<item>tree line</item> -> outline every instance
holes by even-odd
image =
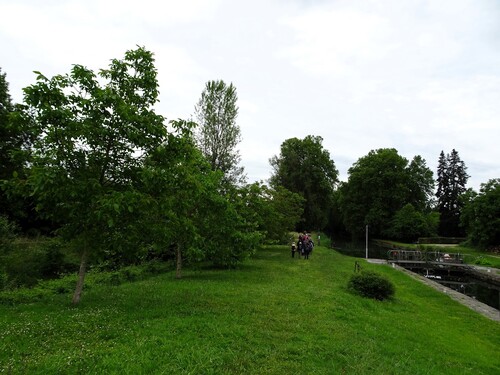
[[[358,239],[364,238],[367,224],[372,237],[414,242],[421,237],[456,237],[465,239],[468,245],[495,251],[500,243],[500,179],[493,179],[481,185],[479,193],[465,187],[468,179],[467,168],[455,149],[446,154],[442,150],[438,159],[437,178],[419,154],[409,160],[402,156],[393,148],[377,149],[360,158],[348,169],[348,180],[340,183],[334,161],[322,145],[323,138],[316,136],[308,136],[303,139],[293,138],[283,141],[280,154],[269,159],[274,171],[270,180],[271,186],[282,186],[305,197],[304,213],[296,229],[300,231],[313,229],[322,230],[337,238]]]
[[[38,71],[35,83],[25,88],[23,104],[12,104],[5,73],[0,72],[0,208],[0,286],[13,287],[19,284],[19,266],[31,256],[15,246],[14,236],[45,236],[57,239],[67,245],[49,247],[35,262],[52,276],[69,269],[80,274],[72,302],[79,303],[88,266],[98,264],[114,267],[155,259],[172,262],[180,279],[184,263],[210,262],[217,267],[233,267],[252,254],[262,242],[281,243],[288,241],[290,231],[319,230],[338,236],[360,237],[368,224],[373,236],[411,241],[421,236],[435,235],[458,236],[468,235],[471,242],[480,246],[498,245],[498,226],[491,217],[498,219],[500,180],[490,180],[478,193],[465,189],[467,178],[466,168],[455,150],[439,159],[436,195],[433,173],[419,155],[408,161],[394,149],[373,150],[350,167],[348,182],[339,182],[337,169],[319,135],[287,139],[282,143],[280,153],[269,160],[273,170],[268,182],[247,183],[237,147],[241,139],[241,131],[236,121],[238,113],[236,87],[221,80],[207,82],[194,109],[195,120],[168,120],[155,112],[159,91],[153,53],[141,47],[126,52],[123,59],[112,59],[108,68],[95,72],[81,65],[74,65],[69,73],[48,78]],[[67,253],[79,259],[67,267]]]
[[[271,188],[259,183],[245,185],[242,167],[238,167],[238,154],[234,147],[239,139],[239,129],[235,123],[237,112],[235,88],[220,81],[208,82],[196,107],[200,128],[192,121],[180,119],[168,121],[154,110],[159,93],[153,54],[142,47],[126,52],[123,59],[113,59],[108,67],[96,73],[82,65],[74,65],[70,73],[49,78],[36,71],[36,83],[24,89],[24,103],[12,105],[5,77],[2,73],[1,144],[2,181],[1,208],[2,245],[0,272],[5,285],[16,284],[20,267],[14,267],[30,256],[13,248],[11,238],[16,226],[21,233],[55,236],[71,247],[78,258],[78,281],[73,298],[75,305],[80,300],[88,265],[107,264],[112,267],[154,259],[173,261],[177,277],[181,278],[183,263],[210,262],[217,267],[233,267],[250,255],[264,241],[282,241],[301,215],[302,197],[281,188]],[[60,257],[47,250],[38,263],[61,261]]]

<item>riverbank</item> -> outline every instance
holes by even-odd
[[[475,299],[445,286],[435,281],[411,271],[397,265],[393,264],[393,268],[397,269],[407,274],[424,284],[429,286],[438,291],[449,296],[449,297],[474,311],[494,321],[500,322],[500,311],[490,306]],[[492,269],[485,267],[473,267],[479,272],[486,274],[490,273]],[[378,259],[368,259],[367,262],[375,264],[387,264],[387,261]]]
[[[477,266],[485,266],[499,270],[494,272],[500,273],[500,256],[496,253],[491,253],[486,251],[454,244],[417,244],[403,243],[395,241],[373,239],[372,243],[380,247],[387,248],[388,250],[395,249],[429,251],[440,251],[448,253],[459,253],[464,255],[464,262],[470,264]]]

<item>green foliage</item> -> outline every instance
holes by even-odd
[[[281,186],[276,187],[276,188],[268,190],[269,194],[267,201],[268,207],[268,216],[265,217],[263,222],[267,235],[267,239],[273,241],[283,244],[288,243],[288,234],[295,229],[301,218],[302,214],[304,211],[304,198],[300,195],[290,191]]]
[[[392,298],[395,292],[395,288],[393,283],[385,277],[377,273],[370,271],[362,271],[362,272],[353,274],[350,279],[348,285],[349,289],[365,297],[371,298],[379,300],[383,300]]]
[[[178,120],[171,123],[176,131],[167,137],[167,142],[150,155],[142,172],[143,190],[149,193],[148,213],[143,217],[146,224],[145,232],[150,234],[151,246],[171,253],[170,258],[177,257],[180,278],[181,261],[194,262],[209,260],[220,267],[233,267],[251,254],[260,240],[253,212],[248,207],[247,195],[245,189],[225,185],[221,171],[213,171],[205,158],[195,146],[191,133],[194,123]]]
[[[417,240],[421,244],[458,244],[462,242],[464,242],[465,238],[461,237],[443,237],[434,236],[430,237],[422,237]]]
[[[131,213],[140,211],[147,198],[136,188],[139,178],[139,172],[147,154],[153,151],[165,140],[166,132],[162,117],[154,113],[153,106],[158,101],[158,89],[153,54],[142,47],[126,52],[123,60],[113,59],[108,69],[99,71],[99,78],[90,70],[80,65],[75,65],[69,74],[55,76],[49,79],[38,72],[37,83],[24,89],[26,103],[21,113],[26,132],[36,135],[32,150],[32,167],[28,176],[27,184],[36,200],[37,211],[61,225],[60,234],[79,245],[81,256],[81,276],[75,292],[75,304],[79,299],[87,258],[101,249],[101,244],[111,237],[118,251],[125,251],[121,239],[129,237],[129,233],[137,238],[138,230],[136,218]],[[132,251],[134,246],[125,246]]]
[[[406,169],[408,181],[407,182],[408,194],[407,203],[413,205],[417,211],[422,212],[428,211],[433,204],[434,186],[435,182],[434,181],[433,172],[427,167],[426,162],[420,155],[416,155],[411,161]]]
[[[405,205],[410,204],[420,212],[429,206],[430,200],[429,193],[433,187],[432,173],[425,165],[425,161],[419,156],[414,157],[413,161],[408,166],[408,160],[398,154],[396,149],[378,149],[359,159],[349,170],[349,176],[348,183],[341,184],[339,202],[344,224],[350,234],[356,237],[363,237],[365,226],[369,224],[371,236],[380,237],[390,230],[391,222],[398,211],[402,209]]]
[[[21,287],[32,287],[38,284],[40,280],[57,278],[62,274],[76,271],[77,267],[77,260],[71,258],[71,249],[59,239],[55,238],[40,238],[36,239],[20,238],[14,241],[8,251],[4,251],[0,256],[4,277],[3,289],[15,289]]]
[[[10,245],[12,241],[15,237],[15,233],[17,229],[15,224],[8,220],[7,216],[0,215],[0,245],[3,250]],[[0,251],[1,254],[1,249]]]
[[[473,263],[477,265],[487,266],[491,266],[492,265],[491,261],[490,261],[483,256],[479,256],[475,258]]]
[[[308,135],[303,139],[293,138],[285,140],[281,146],[280,155],[272,157],[269,161],[274,171],[269,183],[275,188],[281,186],[294,193],[302,195],[305,201],[303,220],[296,229],[300,231],[305,230],[322,229],[326,226],[335,186],[338,181],[338,171],[328,151],[323,148],[322,143],[323,139],[319,136]]]
[[[465,204],[462,214],[462,224],[466,227],[468,238],[473,245],[483,248],[487,248],[500,245],[500,179],[493,179],[481,185],[480,193],[471,196]]]
[[[172,269],[170,264],[160,262],[152,261],[136,266],[127,266],[113,271],[100,269],[102,267],[96,267],[89,270],[86,277],[85,290],[90,290],[104,286],[117,286],[126,283],[144,280],[158,274],[167,272]],[[10,289],[0,290],[0,305],[16,305],[26,303],[33,303],[45,299],[49,299],[55,296],[62,295],[66,296],[72,292],[76,281],[74,273],[62,275],[60,278],[48,280],[40,280],[32,287],[22,286],[16,289]],[[0,272],[0,283],[2,276]]]
[[[289,242],[289,232],[294,231],[301,218],[303,211],[304,201],[303,197],[280,186],[276,188],[272,188],[258,183],[254,183],[240,190],[242,195],[247,204],[239,209],[242,210],[247,210],[249,215],[254,222],[258,223],[258,231],[263,234],[265,243],[284,244]]]
[[[19,187],[15,189],[9,181],[16,176],[23,177],[27,155],[26,151],[30,143],[30,135],[22,130],[15,121],[16,115],[15,107],[12,103],[8,88],[8,83],[6,80],[6,74],[3,75],[0,68],[0,215],[6,215],[8,219],[22,226],[22,229],[27,229],[38,219],[33,211],[33,206],[31,197]]]
[[[228,86],[223,80],[208,81],[195,108],[195,113],[200,127],[196,137],[198,145],[211,166],[212,170],[217,170],[223,172],[223,179],[225,183],[234,184],[244,182],[243,168],[238,166],[241,158],[236,147],[241,140],[241,132],[240,127],[236,124],[236,120],[238,113],[236,89],[231,82]]]
[[[261,234],[257,231],[258,227],[258,223],[254,219],[254,213],[247,209],[248,202],[244,188],[232,188],[225,197],[218,195],[208,196],[206,200],[209,203],[200,223],[203,243],[202,244],[205,248],[209,258],[216,267],[234,267],[253,254],[260,243],[262,239]]]
[[[410,204],[408,204],[396,212],[390,223],[390,227],[383,233],[389,238],[405,242],[415,242],[420,237],[436,234],[437,230],[437,222],[438,214],[434,213],[425,214],[416,210],[414,206]]]
[[[457,151],[454,148],[451,153],[445,155],[442,150],[438,161],[437,182],[438,184],[436,193],[438,210],[440,214],[439,235],[447,237],[464,237],[464,231],[460,226],[460,218],[463,206],[462,196],[466,193],[466,186],[468,178],[466,165],[460,158]]]

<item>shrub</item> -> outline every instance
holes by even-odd
[[[70,251],[69,246],[57,238],[41,238],[35,239],[19,238],[14,242],[9,251],[4,254],[0,254],[0,264],[7,278],[3,285],[2,289],[14,289],[20,287],[34,287],[40,280],[57,278],[62,274],[74,272],[78,269],[78,265],[68,254]]]
[[[348,286],[349,289],[365,297],[381,300],[391,298],[395,292],[395,288],[391,281],[379,274],[369,271],[361,271],[363,272],[354,274],[349,281]]]
[[[460,244],[460,243],[465,241],[466,239],[467,238],[459,237],[419,237],[418,239],[418,243],[421,244]]]
[[[489,260],[482,256],[475,257],[474,264],[478,265],[487,266],[491,266],[492,264]]]

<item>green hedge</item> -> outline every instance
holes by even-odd
[[[417,240],[419,244],[460,244],[460,243],[465,241],[466,239],[467,238],[457,237],[421,237]]]

